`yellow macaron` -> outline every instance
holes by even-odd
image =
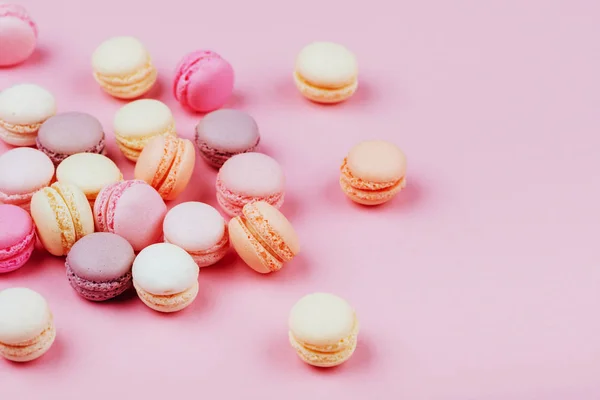
[[[296,59],[294,77],[296,86],[302,95],[315,102],[322,103],[337,103],[348,99],[354,94],[358,86],[358,67],[355,55],[342,45],[330,42],[314,42],[303,48]]]

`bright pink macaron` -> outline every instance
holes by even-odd
[[[93,301],[104,301],[120,295],[132,286],[132,265],[135,258],[134,250],[127,240],[115,234],[104,232],[97,232],[85,236],[74,244],[67,256],[65,265],[68,280],[77,293],[84,298]]]
[[[265,201],[278,209],[283,203],[285,179],[282,168],[276,160],[262,153],[249,152],[233,156],[223,164],[218,173],[216,185],[218,202],[222,209],[230,216],[241,216],[244,205],[253,201]]]
[[[234,83],[234,72],[232,66],[216,52],[199,50],[186,55],[177,66],[173,88],[174,96],[183,106],[199,112],[210,112],[223,106],[232,94]]]
[[[6,273],[17,269],[23,266],[29,259],[33,251],[35,243],[35,228],[31,216],[24,210],[18,206],[10,205],[0,205],[0,273]]]
[[[18,64],[26,60],[32,54],[35,49],[37,37],[37,27],[35,23],[31,18],[25,8],[16,4],[4,4],[0,3],[0,67],[11,66]]]
[[[129,241],[135,251],[140,251],[144,248],[160,240],[162,233],[162,224],[167,211],[166,205],[158,192],[144,181],[140,180],[128,180],[115,183],[104,187],[98,195],[94,204],[94,217],[97,231],[114,233],[121,236]]]

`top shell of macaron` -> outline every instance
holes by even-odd
[[[48,185],[54,175],[55,170],[54,165],[47,155],[38,150],[27,147],[22,147],[10,150],[0,156],[0,191],[10,195],[19,194],[26,194]]]
[[[330,42],[315,42],[308,45],[301,50],[296,59],[296,72],[305,80],[310,83],[323,88],[337,89],[351,84],[356,80],[358,73],[358,67],[356,58],[352,52],[342,45]]]
[[[10,87],[0,92],[0,119],[7,123],[12,124],[20,125],[41,123],[56,113],[56,102],[54,96],[47,90],[40,86],[33,84],[19,84]]]
[[[218,175],[222,183],[229,189],[235,192],[250,196],[262,196],[276,194],[284,190],[285,180],[284,174],[282,169],[278,162],[272,158],[262,153],[249,152],[236,155],[226,161],[221,168]]]
[[[119,278],[130,271],[135,257],[134,250],[127,240],[113,233],[101,232],[97,232],[85,236],[75,243],[67,256],[67,262],[72,271],[79,277],[92,281],[103,282]]]
[[[259,129],[257,124],[253,117],[243,111],[230,109],[221,109],[208,114],[196,125],[196,134],[199,141],[206,143],[209,147],[232,153],[244,151],[256,145],[259,139]]]
[[[199,267],[191,256],[184,250],[178,246],[167,243],[157,243],[144,248],[137,256],[134,262],[132,271],[134,282],[147,292],[157,295],[165,295],[181,293],[194,285],[197,281],[199,274]]]
[[[395,145],[389,142],[378,140],[362,142],[353,147],[350,151],[347,157],[347,166],[355,177],[370,182],[389,182],[398,180],[405,176],[407,163],[404,153]]]
[[[17,345],[32,339],[39,335],[43,330],[47,328],[51,320],[51,314],[47,303],[43,296],[33,290],[26,288],[16,287],[18,288],[11,288],[0,291],[0,342],[9,345]]]
[[[209,249],[214,246],[222,239],[225,234],[225,220],[219,212],[213,207],[207,204],[199,202],[184,202],[172,208],[167,214],[163,223],[163,227],[165,239],[171,243],[179,246],[188,251],[201,251]]]
[[[165,104],[157,100],[151,99],[140,99],[129,103],[120,108],[115,115],[114,122],[114,130],[120,135],[130,137],[141,137],[163,133],[174,123],[173,115],[169,107]]]
[[[293,307],[290,313],[289,320],[289,328],[296,338],[303,342],[315,345],[322,345],[335,344],[352,333],[356,320],[354,311],[350,305],[343,299],[335,295],[327,293],[315,293],[304,296]]]
[[[22,242],[24,238],[31,234],[33,227],[33,223],[30,214],[22,208],[14,205],[0,204],[0,259],[3,258],[2,250],[18,244]]]
[[[146,48],[137,38],[129,36],[120,36],[108,39],[99,45],[94,52],[92,56],[92,65],[95,72],[105,75],[112,76],[118,76],[131,74],[137,72],[138,69],[143,67],[152,60]]]
[[[37,139],[42,146],[51,151],[64,154],[73,154],[91,149],[98,145],[104,137],[104,131],[102,126],[98,119],[89,114],[80,112],[68,112],[55,115],[45,121],[39,129]]]

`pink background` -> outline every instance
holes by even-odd
[[[119,301],[95,305],[78,297],[67,282],[61,260],[38,252],[24,269],[0,277],[0,289],[21,284],[42,292],[51,303],[58,328],[58,342],[44,358],[23,366],[0,361],[0,397],[4,399],[97,399],[116,398],[273,399],[600,399],[600,265],[597,247],[600,222],[600,40],[600,3],[594,0],[420,1],[371,0],[353,4],[345,0],[306,0],[299,4],[276,0],[230,1],[127,1],[31,0],[27,5],[40,27],[39,50],[28,62],[16,68],[0,70],[0,88],[25,81],[44,85],[56,95],[60,111],[81,110],[97,115],[112,138],[112,118],[122,103],[103,94],[91,76],[90,57],[97,44],[112,35],[137,35],[148,47],[160,72],[160,88],[151,94],[174,109],[179,135],[190,138],[200,117],[181,110],[169,90],[174,67],[185,52],[199,48],[216,50],[231,62],[237,72],[236,93],[229,105],[252,113],[262,130],[262,150],[280,160],[288,179],[284,210],[297,229],[303,245],[303,253],[280,273],[262,277],[246,267],[232,254],[218,266],[200,270],[201,295],[191,308],[174,315],[158,315],[131,295]],[[287,314],[296,300],[312,291],[329,291],[344,297],[356,308],[362,327],[355,357],[335,370],[317,370],[301,363],[287,343]],[[363,208],[348,202],[338,187],[338,168],[347,150],[361,139],[389,139],[404,149],[409,159],[408,187],[394,201],[380,208]],[[360,67],[360,90],[349,102],[336,106],[311,105],[296,93],[291,75],[296,53],[313,39],[342,42],[356,53]],[[214,190],[215,172],[199,161],[193,183],[177,201],[199,200],[216,205]],[[110,141],[110,153],[130,179],[133,169]]]

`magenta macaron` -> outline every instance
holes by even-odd
[[[25,8],[16,4],[6,4],[0,3],[0,67],[12,66],[21,63],[31,56],[36,47],[37,35],[37,27],[35,23],[31,18]]]
[[[198,50],[188,54],[182,59],[176,69],[173,87],[174,96],[184,107],[200,112],[210,112],[223,106],[232,94],[234,83],[234,71],[229,62],[213,51]]]
[[[218,202],[225,213],[230,216],[238,216],[242,214],[242,209],[246,203],[257,201],[264,201],[277,208],[283,204],[285,179],[282,168],[276,160],[262,153],[250,152],[236,155],[227,160],[220,169],[217,176],[216,189]]]
[[[134,250],[127,240],[115,234],[103,232],[97,232],[88,235],[77,241],[68,254],[65,262],[67,277],[71,285],[80,296],[91,301],[104,301],[120,295],[132,286],[132,265],[135,257]]]
[[[220,109],[207,114],[201,120],[196,127],[195,140],[196,145],[202,157],[212,166],[219,169],[228,159],[237,154],[254,151],[260,142],[260,135],[258,126],[255,120],[248,114],[240,110],[228,109]]]
[[[29,259],[33,251],[35,243],[35,228],[31,217],[28,212],[17,206],[13,205],[0,205],[0,273],[6,273],[17,269],[23,266]]]
[[[53,162],[56,165],[71,155],[79,153],[88,153],[105,154],[105,136],[103,128],[100,122],[94,117],[86,113],[78,112],[67,112],[55,115],[44,122],[39,129],[36,141],[37,148],[48,156]]]
[[[162,224],[167,211],[167,207],[160,195],[155,189],[142,180],[128,180],[114,183],[104,187],[97,196],[93,209],[95,222],[97,231],[114,233],[128,240],[136,252],[160,240],[162,233]]]

